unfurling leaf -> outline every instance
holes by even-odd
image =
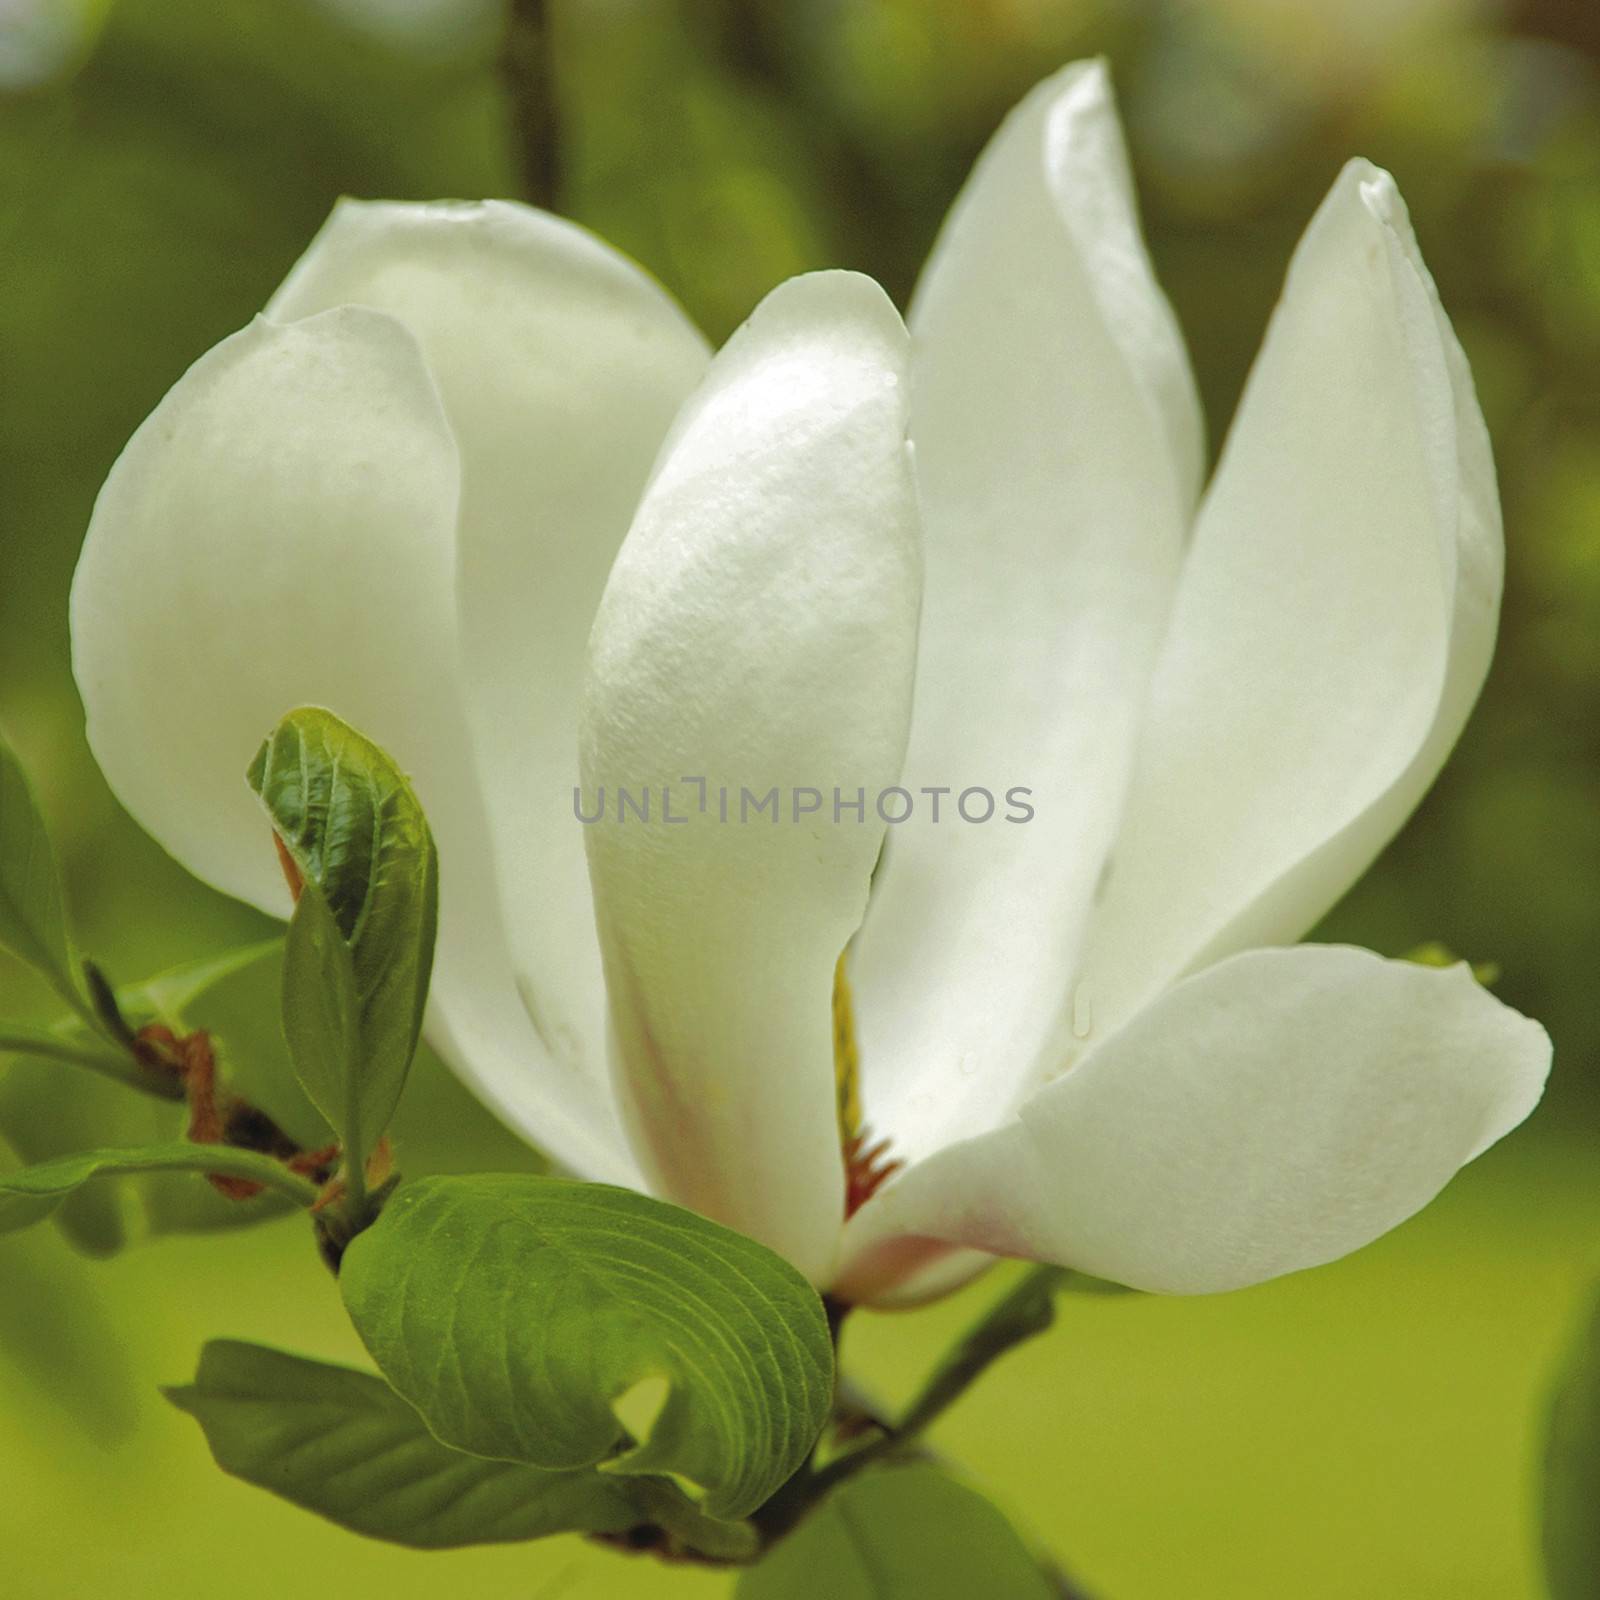
[[[833,1356],[821,1300],[804,1278],[767,1248],[689,1212],[622,1189],[530,1176],[482,1175],[403,1183],[375,1225],[356,1239],[344,1259],[340,1282],[352,1320],[385,1376],[445,1443],[479,1455],[560,1470],[600,1465],[621,1474],[670,1472],[701,1486],[709,1516],[732,1520],[758,1507],[801,1464],[828,1416]],[[665,1385],[665,1400],[641,1443],[618,1420],[616,1402],[651,1379]]]
[[[411,786],[384,752],[327,711],[308,707],[288,714],[261,748],[248,773],[298,881],[304,882],[286,949],[283,1004],[286,1035],[301,1083],[345,1145],[348,1166],[358,1167],[375,1146],[397,1103],[418,1042],[431,969],[437,920],[438,868],[432,836]]]
[[[88,1011],[77,978],[56,860],[45,824],[26,774],[8,744],[0,738],[0,946],[43,975],[78,1015]]]
[[[93,1179],[159,1171],[215,1174],[259,1183],[308,1206],[317,1198],[316,1187],[267,1155],[227,1146],[176,1143],[81,1152],[17,1171],[0,1173],[0,1234],[25,1228],[48,1217],[75,1191]]]
[[[283,1028],[297,1075],[308,1095],[322,1111],[350,1151],[370,1151],[393,1108],[385,1085],[374,1092],[377,1075],[366,1073],[360,1004],[353,956],[317,884],[307,880],[286,934],[283,962]]]
[[[1546,1440],[1542,1540],[1547,1581],[1552,1600],[1592,1600],[1600,1591],[1600,1299],[1595,1298],[1557,1380]]]
[[[896,1600],[1053,1600],[1057,1592],[1002,1514],[989,1501],[929,1466],[908,1466],[876,1470],[848,1482],[754,1567],[742,1575],[735,1592],[739,1600]]]
[[[194,1384],[166,1391],[172,1402],[198,1420],[219,1466],[227,1472],[359,1533],[418,1548],[436,1549],[478,1543],[528,1540],[569,1530],[620,1532],[646,1520],[629,1496],[627,1481],[592,1470],[553,1471],[465,1454],[438,1442],[416,1412],[377,1376],[240,1342],[221,1340],[206,1344]]]

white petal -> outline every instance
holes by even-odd
[[[834,962],[859,922],[882,833],[872,797],[898,775],[909,717],[920,573],[913,486],[905,436],[905,329],[879,289],[856,274],[824,273],[794,280],[774,292],[729,344],[677,424],[608,585],[593,635],[581,741],[586,799],[610,794],[609,819],[586,828],[623,1093],[640,1158],[659,1191],[774,1246],[815,1278],[829,1270],[843,1217],[843,1182],[832,1063],[831,998]],[[616,821],[616,788],[671,787],[683,825]],[[783,811],[776,821],[741,817],[741,788],[760,798],[776,786]],[[833,816],[834,788],[867,791],[866,820]],[[818,790],[824,809],[795,817],[795,789]],[[701,814],[685,777],[704,779],[708,804]],[[729,789],[730,821],[719,820],[721,787]]]
[[[604,583],[666,429],[710,359],[705,342],[666,293],[636,266],[583,229],[546,213],[506,202],[413,204],[342,202],[272,302],[268,314],[291,319],[347,302],[377,307],[403,320],[424,351],[460,446],[463,477],[458,600],[469,710],[520,993],[545,1048],[569,1070],[605,1082],[604,997],[581,832],[573,825],[570,794],[577,777],[577,718],[587,637]]]
[[[1493,465],[1469,374],[1422,263],[1392,179],[1362,162],[1341,176],[1301,244],[1199,523],[1158,674],[1129,810],[1092,935],[1080,1006],[1104,1030],[1171,977],[1240,948],[1298,939],[1363,870],[1417,804],[1456,739],[1489,665],[1504,559]]]
[[[903,1154],[916,1154],[1012,1111],[1022,1080],[1067,1001],[1085,915],[1124,795],[1137,715],[1172,595],[1201,465],[1201,422],[1180,334],[1153,278],[1140,236],[1125,149],[1103,66],[1075,65],[1038,87],[1006,121],[956,203],[921,281],[911,319],[914,343],[912,424],[927,540],[927,586],[906,786],[950,790],[893,832],[855,961],[867,1117]],[[989,788],[998,801],[991,821],[965,822],[957,811],[967,787]],[[1004,793],[1027,787],[1034,820],[1018,824]],[[988,805],[978,793],[963,803],[980,818]]]
[[[136,433],[112,470],[98,500],[71,594],[74,667],[87,711],[90,744],[119,798],[153,836],[202,879],[278,915],[288,902],[264,817],[243,776],[255,748],[284,712],[305,702],[326,705],[383,744],[414,776],[440,845],[442,905],[430,1037],[560,1159],[612,1177],[631,1171],[610,1104],[557,1077],[541,1078],[539,1047],[513,999],[455,665],[454,544],[459,473],[455,443],[414,339],[389,316],[349,308],[283,327],[261,319],[202,357]]]
[[[1343,947],[1303,947],[1238,955],[1180,983],[1027,1104],[1012,1125],[948,1147],[881,1192],[852,1222],[846,1282],[871,1293],[875,1268],[898,1235],[921,1235],[1064,1264],[1142,1289],[1171,1293],[1221,1292],[1333,1260],[1369,1242],[1424,1207],[1460,1167],[1522,1121],[1538,1101],[1551,1059],[1547,1034],[1481,989],[1465,966],[1440,971]]]

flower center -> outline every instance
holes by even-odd
[[[848,1221],[905,1163],[887,1156],[892,1143],[888,1138],[875,1140],[863,1123],[859,1085],[859,1057],[847,969],[848,947],[836,964],[832,1006],[838,1121],[846,1176],[845,1217]]]

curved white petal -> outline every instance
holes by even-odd
[[[1128,812],[1091,937],[1079,1009],[1102,1032],[1173,976],[1238,949],[1299,938],[1360,873],[1420,800],[1458,735],[1490,662],[1504,557],[1493,463],[1465,361],[1441,311],[1391,179],[1365,163],[1352,163],[1337,183],[1303,239],[1200,519],[1158,671]]]
[[[284,712],[303,703],[324,704],[383,744],[412,773],[438,839],[441,862],[441,925],[429,1036],[487,1096],[562,1160],[610,1177],[632,1171],[609,1102],[538,1074],[538,1045],[512,997],[455,663],[454,546],[459,476],[455,443],[415,341],[394,319],[366,309],[341,309],[284,327],[261,319],[202,356],[131,439],[101,491],[73,585],[71,612],[75,672],[87,711],[89,743],[120,800],[153,836],[202,879],[278,915],[288,902],[264,817],[243,776],[255,748]]]
[[[289,320],[347,302],[376,307],[403,320],[423,350],[459,442],[462,464],[458,607],[469,711],[519,991],[543,1046],[568,1074],[586,1074],[605,1093],[604,996],[581,833],[572,823],[571,792],[577,777],[577,723],[586,641],[604,583],[668,424],[707,366],[708,346],[668,295],[639,268],[583,229],[550,214],[507,202],[407,204],[344,201],[270,303],[269,315]]]
[[[905,432],[905,330],[879,288],[853,273],[822,273],[794,280],[774,292],[724,350],[676,425],[606,589],[593,635],[581,738],[586,803],[608,794],[607,819],[585,828],[615,1033],[618,1077],[640,1159],[661,1193],[763,1240],[819,1280],[830,1268],[844,1209],[832,1056],[831,999],[834,962],[859,923],[882,833],[872,798],[898,776],[909,718],[920,574],[914,495]],[[654,791],[653,821],[617,820],[617,788]],[[864,820],[833,815],[834,788],[868,792]],[[741,789],[760,799],[775,787],[782,813],[772,820],[743,808]],[[678,825],[662,820],[661,786],[670,786]],[[796,790],[814,791],[821,809],[795,812]],[[689,777],[703,779],[707,805],[700,811]],[[726,785],[731,813],[723,823],[719,791]]]
[[[846,1289],[871,1292],[898,1235],[925,1236],[1060,1263],[1143,1289],[1169,1293],[1220,1292],[1331,1261],[1371,1241],[1426,1205],[1458,1169],[1523,1120],[1538,1101],[1551,1059],[1547,1034],[1481,989],[1465,966],[1439,971],[1345,947],[1306,946],[1238,955],[1181,982],[1027,1104],[1011,1125],[950,1146],[895,1181],[856,1216],[847,1235]]]
[[[857,1237],[847,1229],[836,1283],[829,1289],[846,1303],[881,1310],[913,1310],[962,1289],[997,1263],[996,1255],[923,1237],[898,1235],[886,1240],[876,1239],[870,1229]]]
[[[920,794],[920,814],[894,829],[854,963],[868,1121],[909,1155],[1008,1114],[1043,1041],[1067,1002],[1083,923],[1123,798],[1137,717],[1175,582],[1202,461],[1201,421],[1181,337],[1144,254],[1120,128],[1103,66],[1074,65],[1040,86],[1010,115],[954,206],[920,283],[911,319],[914,347],[912,424],[926,532],[928,569],[914,723],[904,782]],[[1024,786],[1034,818],[1018,823],[1005,792]]]

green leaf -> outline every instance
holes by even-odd
[[[1600,1298],[1596,1298],[1558,1376],[1546,1439],[1542,1539],[1546,1575],[1552,1600],[1592,1600],[1600,1591]]]
[[[0,738],[0,946],[42,974],[80,1016],[86,1009],[78,983],[56,860],[42,814],[24,770],[7,743]]]
[[[438,872],[434,842],[410,784],[384,752],[327,711],[305,707],[286,716],[258,753],[247,774],[305,884],[320,889],[329,917],[312,910],[292,924],[285,969],[284,1018],[292,1056],[305,1089],[344,1142],[350,1166],[358,1170],[392,1116],[417,1046],[430,977],[437,920]],[[328,942],[330,928],[350,947],[352,988],[346,985],[342,963]],[[341,1030],[320,1043],[311,1040],[312,1018]],[[318,998],[315,986],[329,983],[337,987]],[[354,1018],[345,1017],[353,998]]]
[[[384,1082],[367,1073],[354,957],[317,885],[307,880],[285,936],[281,1020],[299,1081],[339,1134],[348,1151],[365,1154],[374,1146],[393,1107]]]
[[[984,1498],[932,1468],[918,1465],[877,1470],[850,1481],[738,1581],[736,1600],[871,1600],[1056,1600],[1058,1592],[1001,1513]]]
[[[178,1171],[236,1177],[256,1181],[309,1207],[317,1197],[316,1187],[268,1156],[227,1146],[175,1143],[83,1152],[0,1175],[0,1234],[25,1228],[48,1217],[79,1187],[97,1178],[157,1171]]]
[[[628,1493],[627,1481],[594,1470],[556,1471],[464,1454],[436,1441],[416,1411],[377,1376],[241,1342],[218,1340],[206,1344],[193,1385],[166,1390],[169,1399],[199,1422],[220,1468],[356,1532],[408,1546],[433,1549],[477,1543],[529,1540],[569,1530],[621,1532],[645,1520]]]
[[[829,1412],[833,1354],[820,1299],[795,1269],[759,1244],[686,1211],[626,1190],[522,1174],[420,1179],[401,1185],[375,1225],[355,1239],[344,1259],[340,1282],[353,1321],[384,1374],[444,1442],[479,1455],[558,1469],[597,1465],[623,1473],[670,1472],[702,1487],[711,1517],[737,1519],[761,1504],[804,1460]],[[667,1395],[644,1443],[636,1445],[613,1409],[623,1396],[652,1380],[664,1380]]]

